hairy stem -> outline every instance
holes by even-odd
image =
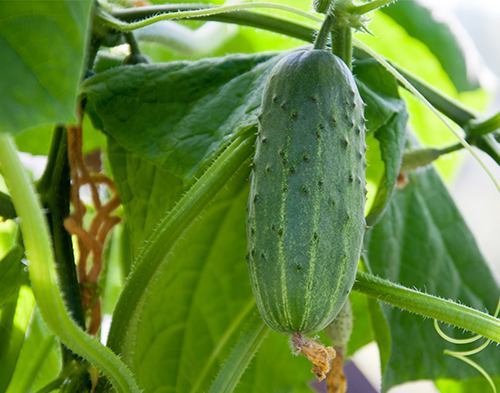
[[[201,16],[190,18],[192,20],[216,21],[226,23],[230,23],[262,29],[293,37],[311,43],[314,41],[315,29],[295,21],[270,15],[246,11],[234,11],[225,13],[206,16]],[[205,9],[208,6],[197,4],[184,4],[180,5],[162,5],[113,10],[111,13],[112,16],[124,22],[129,22],[137,20],[150,18],[160,13],[168,13],[181,10],[182,11]],[[320,17],[316,21],[321,22]]]
[[[332,44],[332,52],[337,56],[342,59],[349,68],[350,70],[352,67],[352,53],[353,49],[352,44],[352,32],[351,27],[348,21],[341,17],[335,17],[334,26],[332,30],[331,36]]]
[[[57,272],[66,307],[80,328],[85,329],[85,321],[75,263],[71,236],[65,229],[63,224],[65,219],[69,216],[70,204],[70,170],[68,158],[68,137],[66,128],[62,126],[57,126],[54,131],[46,169],[37,187],[43,205],[46,210],[46,215],[53,243]],[[62,350],[63,365],[77,358],[75,354],[63,345]]]
[[[363,272],[358,271],[353,289],[374,298],[407,311],[450,324],[488,338],[496,342],[500,342],[500,320],[490,315],[460,304],[398,285],[391,282]]]
[[[325,19],[319,31],[315,41],[314,44],[314,49],[325,49],[325,48],[327,44],[328,37],[331,30],[335,21],[335,19],[332,14],[328,14]]]
[[[0,169],[9,189],[17,212],[20,219],[24,242],[29,261],[29,270],[32,289],[36,299],[39,310],[44,320],[53,333],[69,348],[99,368],[109,378],[117,392],[124,393],[139,393],[138,387],[130,372],[116,355],[97,341],[88,335],[75,323],[65,306],[58,283],[51,241],[46,221],[33,187],[18,157],[11,138],[3,133],[0,137]]]
[[[157,7],[147,7],[150,8],[156,8],[157,12],[146,19],[135,22],[127,23],[122,22],[114,16],[114,11],[111,15],[100,8],[96,13],[96,18],[100,24],[119,31],[130,31],[147,26],[153,23],[164,20],[174,20],[191,19],[199,17],[201,18],[221,14],[249,9],[261,8],[272,9],[276,9],[290,12],[316,22],[321,22],[321,19],[308,13],[286,5],[271,3],[244,3],[218,7],[207,7],[190,10],[176,8],[176,10],[163,11]]]

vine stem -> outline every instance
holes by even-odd
[[[314,49],[325,49],[327,43],[328,37],[329,34],[334,24],[335,20],[332,14],[328,14],[325,19],[318,33],[318,34],[314,43]]]
[[[139,389],[131,373],[118,357],[107,348],[81,330],[70,316],[62,298],[58,283],[52,246],[47,225],[34,189],[18,157],[12,139],[3,133],[0,137],[0,169],[8,187],[17,213],[20,220],[26,252],[29,262],[29,270],[32,288],[40,312],[44,320],[54,334],[69,348],[99,368],[108,378],[118,392],[129,393],[139,393]]]
[[[224,6],[191,11],[187,11],[173,12],[157,15],[141,21],[129,23],[125,23],[100,9],[97,10],[96,17],[100,19],[103,24],[120,31],[130,31],[147,26],[156,22],[165,20],[182,19],[186,19],[195,17],[215,15],[217,14],[238,11],[246,9],[252,9],[261,8],[282,10],[290,12],[316,22],[322,22],[322,19],[301,10],[282,4],[261,2],[255,3],[247,3]]]
[[[332,48],[332,53],[342,59],[349,69],[352,69],[352,29],[348,20],[347,20],[341,16],[337,16],[339,17],[335,17],[334,26],[331,32]]]
[[[459,327],[487,338],[500,344],[500,320],[488,314],[448,300],[407,288],[402,286],[369,274],[358,271],[353,289],[391,305],[429,318],[436,319],[445,323]]]

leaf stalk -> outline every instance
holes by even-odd
[[[500,320],[488,314],[448,300],[407,288],[402,286],[369,274],[358,271],[353,289],[374,298],[407,311],[415,313],[453,325],[485,337],[500,344]]]

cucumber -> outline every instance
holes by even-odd
[[[331,322],[341,309],[353,285],[366,225],[364,217],[366,153],[364,107],[350,70],[340,59],[327,50],[315,50],[292,52],[279,61],[270,73],[263,94],[255,156],[252,167],[250,194],[247,209],[248,262],[251,284],[258,308],[265,322],[275,331],[286,334],[300,333],[309,334],[321,330]]]

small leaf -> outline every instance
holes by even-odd
[[[0,45],[2,77],[0,79],[0,133],[16,134],[27,129],[60,122],[74,122],[78,86],[84,60],[84,50],[91,5],[91,0],[76,1],[67,0],[54,2],[40,1],[0,1]]]

